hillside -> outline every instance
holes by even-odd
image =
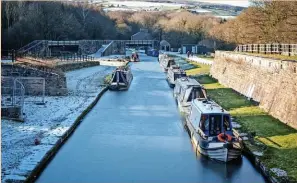
[[[99,3],[105,7],[105,11],[121,11],[119,10],[127,11],[131,10],[132,11],[158,11],[175,10],[186,9],[194,13],[203,14],[211,14],[217,16],[237,16],[241,11],[245,9],[244,7],[220,4],[200,2],[194,1],[185,1],[179,0],[175,1],[171,0],[144,0],[136,1],[130,0],[122,1],[118,1],[93,1],[93,3]]]

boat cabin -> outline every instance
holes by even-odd
[[[134,62],[139,62],[140,60],[139,61],[139,56],[137,52],[133,52],[131,56],[131,61]]]
[[[201,130],[204,134],[204,135],[208,137],[212,137],[217,136],[222,133],[232,135],[232,126],[230,114],[226,111],[223,108],[213,101],[209,100],[200,100],[196,99],[192,101],[192,103],[189,118],[193,126],[196,131],[200,131]]]
[[[185,71],[181,69],[180,68],[180,67],[176,65],[173,65],[168,69],[167,74],[167,80],[171,88],[172,86],[172,89],[175,85],[175,81],[179,78],[185,77],[187,76]]]
[[[162,67],[163,67],[164,71],[167,72],[167,71],[172,65],[176,65],[175,60],[172,58],[168,58],[164,59],[164,60],[160,62]]]
[[[112,75],[111,84],[110,82],[109,88],[112,90],[117,90],[128,89],[133,78],[131,71],[129,67],[120,67],[116,68]]]
[[[198,98],[199,99],[206,99],[207,97],[205,88],[197,81],[194,79],[187,77],[180,77],[182,78],[178,78],[175,83],[174,94],[178,99],[180,101],[184,103],[188,103],[188,105],[191,105],[191,101],[194,99]]]
[[[164,60],[164,59],[168,58],[168,55],[166,54],[159,54],[158,59],[159,62]]]
[[[189,113],[190,111],[190,109],[191,103],[193,99],[197,99],[202,100],[207,99],[206,91],[204,87],[198,82],[194,79],[187,77],[182,77],[175,80],[174,95],[177,101],[179,108],[182,111],[180,112]]]

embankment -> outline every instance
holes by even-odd
[[[297,61],[291,61],[277,60],[239,54],[232,52],[217,51],[215,54],[215,58],[210,74],[222,84],[233,89],[246,96],[258,102],[259,102],[260,107],[276,118],[296,129],[297,127],[297,71],[296,73]]]

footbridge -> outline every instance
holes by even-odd
[[[120,54],[125,52],[125,47],[146,47],[159,48],[159,41],[155,40],[75,40],[65,41],[43,40],[36,40],[24,46],[17,51],[17,56],[24,56],[47,57],[52,57],[59,56],[67,54],[77,54],[81,55],[81,54],[85,55],[97,53],[96,52],[101,49],[102,51],[102,56],[113,54]]]

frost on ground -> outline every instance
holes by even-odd
[[[19,181],[23,181],[34,168],[42,158],[53,146],[56,143],[60,136],[69,129],[77,117],[81,114],[83,110],[87,108],[101,90],[104,76],[107,74],[111,73],[114,68],[106,66],[96,66],[68,72],[66,73],[69,96],[45,96],[45,105],[37,105],[31,102],[25,102],[28,101],[41,101],[41,98],[37,98],[29,97],[25,99],[24,114],[25,112],[25,122],[23,123],[7,120],[2,120],[1,131],[2,129],[2,182],[10,180]],[[41,145],[35,145],[34,141],[36,138],[41,140]]]
[[[274,173],[279,177],[287,177],[287,172],[281,169],[277,168],[271,168],[270,170]]]

